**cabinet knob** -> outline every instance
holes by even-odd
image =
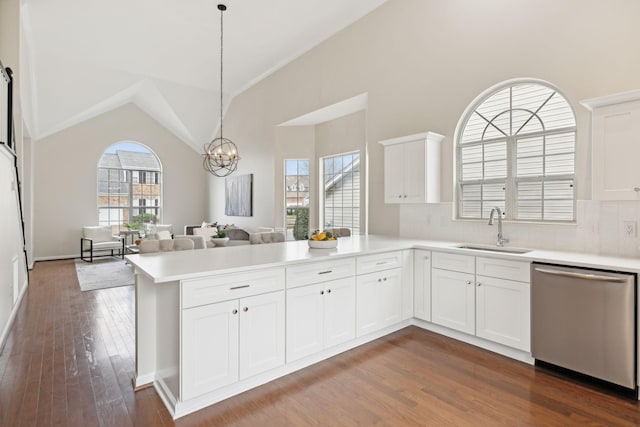
[[[466,283],[467,285],[471,285],[472,284],[471,280],[467,280]]]
[[[637,187],[637,186],[632,189],[636,192],[640,192],[640,187]]]
[[[406,194],[402,197],[407,198],[407,195]]]
[[[481,286],[481,282],[478,282],[477,285],[479,288]]]
[[[378,282],[382,282],[382,279],[380,278],[379,277]]]
[[[398,198],[402,198],[402,195],[398,195]]]
[[[327,293],[331,293],[331,289],[329,289],[328,288]]]
[[[232,315],[233,313],[234,315],[238,313],[238,311],[239,310],[235,309],[232,311]]]
[[[244,307],[243,310],[245,312],[249,311],[248,310],[248,307]]]
[[[320,294],[323,295],[324,295],[324,290],[321,290]]]
[[[384,276],[383,281],[387,281],[387,278],[385,277]]]

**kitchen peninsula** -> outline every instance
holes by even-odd
[[[529,328],[529,265],[534,261],[600,268],[636,273],[640,272],[640,260],[533,250],[521,254],[461,247],[453,242],[422,241],[370,235],[341,238],[337,248],[328,250],[309,249],[306,241],[163,253],[127,255],[136,275],[136,388],[153,384],[174,418],[182,416],[412,324],[428,329],[531,363]],[[493,281],[498,298],[481,297],[484,288],[470,286],[473,321],[471,329],[452,318],[461,305],[456,302],[452,310],[437,311],[448,301],[435,285],[436,272],[450,272],[459,269],[473,279],[477,273]],[[505,330],[495,332],[499,320],[505,324]]]

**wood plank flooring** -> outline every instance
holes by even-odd
[[[514,361],[415,327],[408,328],[180,419],[175,424],[152,387],[133,393],[131,382],[134,372],[134,299],[133,286],[86,292],[80,292],[72,260],[37,263],[30,277],[30,286],[0,360],[0,426],[362,426],[640,426],[640,406],[638,402],[568,380],[547,371]]]

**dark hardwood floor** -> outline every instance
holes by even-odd
[[[30,286],[6,346],[0,357],[0,426],[13,426],[329,426],[619,426],[640,425],[640,406],[636,401],[567,380],[547,371],[511,360],[415,327],[411,327],[227,400],[174,422],[152,387],[133,393],[131,382],[134,371],[134,349],[133,286],[86,292],[80,292],[72,261],[38,262],[30,276]]]

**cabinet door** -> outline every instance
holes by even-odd
[[[286,361],[290,362],[320,351],[323,347],[323,341],[324,283],[320,283],[287,290],[286,301],[286,343]]]
[[[403,164],[404,158],[404,144],[396,144],[394,145],[385,146],[384,151],[384,185],[385,203],[402,203],[405,201],[404,182]]]
[[[444,270],[433,268],[431,285],[432,319],[434,323],[470,334],[475,334],[475,287],[473,274]]]
[[[380,272],[361,275],[357,277],[357,319],[356,323],[357,327],[357,336],[362,336],[378,330],[390,325],[400,322],[402,318],[402,279],[401,268],[397,268]]]
[[[415,250],[414,259],[414,313],[415,317],[427,321],[431,321],[431,252],[423,250]]]
[[[239,323],[238,304],[237,300],[223,302],[182,310],[182,391],[181,396],[182,400],[187,400],[232,383],[238,381],[238,351]]]
[[[640,170],[637,166],[637,160],[640,155],[640,102],[631,102],[594,109],[592,121],[593,179],[593,198],[599,200],[640,200]]]
[[[243,379],[266,371],[284,364],[285,358],[285,300],[284,291],[279,291],[240,299],[240,340],[239,344],[240,364],[239,377]]]
[[[525,351],[530,351],[530,287],[529,283],[513,281],[482,276],[477,276],[476,281],[476,336]]]
[[[425,168],[425,152],[426,146],[424,140],[402,144],[404,149],[403,156],[403,165],[402,170],[398,172],[403,174],[404,191],[402,201],[404,203],[424,203],[426,191]]]
[[[324,349],[347,341],[355,338],[356,320],[356,286],[355,277],[331,281],[325,284],[324,303]]]

